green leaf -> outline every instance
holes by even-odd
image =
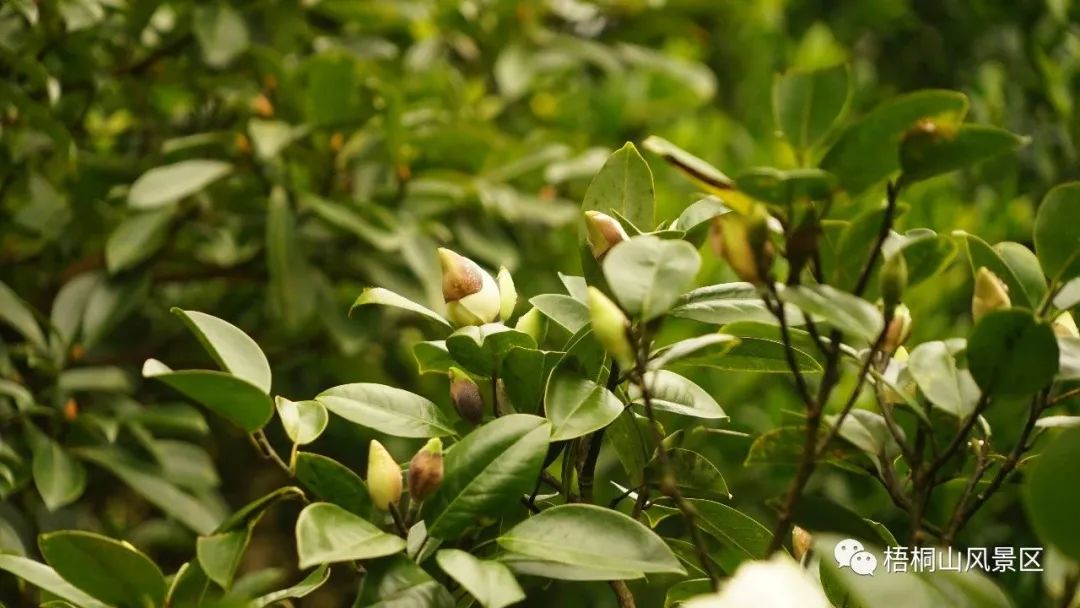
[[[700,265],[700,257],[693,246],[682,240],[665,240],[649,235],[641,235],[619,243],[608,252],[603,262],[604,275],[616,299],[627,313],[644,321],[650,320],[664,314],[677,302],[694,278]]]
[[[155,168],[143,173],[132,185],[128,193],[128,205],[135,209],[156,209],[199,192],[212,183],[230,174],[234,168],[229,163],[213,160],[187,160]]]
[[[165,206],[158,209],[137,213],[123,220],[109,235],[105,249],[106,267],[111,275],[134,267],[154,254],[165,244],[170,226],[176,210],[174,206]]]
[[[447,338],[446,343],[447,349],[453,359],[464,369],[484,377],[490,377],[501,370],[503,361],[511,349],[517,348],[536,349],[536,342],[532,337],[525,333],[498,323],[491,323],[480,326],[468,326],[460,328]]]
[[[673,448],[668,451],[669,458],[675,476],[676,484],[683,492],[693,495],[718,495],[722,497],[730,498],[731,494],[721,473],[712,462],[697,452],[681,448]],[[650,464],[647,473],[650,483],[657,487],[661,486],[662,468],[656,458]]]
[[[275,400],[275,405],[284,430],[292,442],[298,445],[304,445],[315,441],[326,428],[328,421],[328,416],[325,406],[318,401],[310,400],[294,402],[279,396]]]
[[[261,429],[273,417],[274,405],[269,396],[259,387],[247,381],[227,373],[207,370],[193,370],[173,371],[156,359],[150,359],[145,362],[142,372],[144,377],[157,379],[165,383],[249,432]]]
[[[444,340],[439,341],[421,341],[413,344],[413,355],[417,363],[418,371],[421,374],[435,373],[444,375],[448,373],[450,368],[456,364],[450,356]]]
[[[508,568],[499,562],[482,560],[476,558],[464,551],[453,549],[446,549],[438,552],[435,556],[440,568],[463,587],[485,608],[502,608],[526,599],[525,594]]]
[[[721,344],[717,353],[711,348],[702,349],[678,361],[676,367],[706,367],[729,371],[764,373],[791,373],[787,362],[783,343],[778,339],[771,339],[755,336],[738,336],[739,342],[733,346]],[[813,357],[797,346],[792,347],[797,367],[804,373],[817,373],[822,371],[822,365]],[[732,328],[728,326],[724,331],[728,331]]]
[[[237,327],[221,319],[205,313],[194,311],[187,311],[174,307],[171,312],[180,317],[222,369],[268,393],[271,385],[271,369],[265,355],[253,339]]]
[[[977,272],[980,267],[985,267],[999,277],[1007,285],[1012,305],[1034,309],[1040,303],[1033,293],[1028,293],[1027,288],[998,250],[994,248],[978,237],[962,231],[954,231],[952,235],[960,239],[966,250],[973,274]]]
[[[582,301],[568,295],[556,294],[541,294],[530,299],[529,302],[543,314],[557,323],[571,333],[575,333],[589,323],[589,309]]]
[[[843,186],[851,196],[856,196],[899,169],[899,144],[905,133],[921,119],[937,119],[959,124],[968,108],[968,100],[963,94],[951,91],[924,90],[897,97],[879,106],[842,131],[836,141],[829,149],[820,163],[821,168],[837,176]]]
[[[32,308],[4,283],[0,280],[0,320],[6,323],[17,331],[32,344],[43,350],[47,349],[47,343],[43,332],[35,319]]]
[[[1015,150],[1026,145],[1027,139],[1000,128],[986,125],[962,125],[958,128],[948,125],[939,125],[933,122],[924,122],[904,135],[900,148],[900,164],[902,169],[901,184],[909,184],[973,165],[983,161]]]
[[[842,537],[828,534],[815,535],[814,548],[815,552],[830,559],[822,559],[820,563],[820,574],[823,581],[829,581],[838,588],[830,590],[826,583],[826,591],[833,602],[865,607],[874,606],[889,606],[897,608],[918,608],[928,606],[954,605],[943,598],[918,576],[912,572],[899,572],[883,573],[880,559],[876,576],[865,576],[857,574],[849,567],[839,567],[835,559],[831,559],[835,547]],[[867,545],[867,551],[877,556],[883,555],[879,548]]]
[[[706,351],[709,356],[721,357],[733,348],[739,344],[739,338],[721,333],[713,333],[685,339],[670,345],[663,347],[652,354],[648,365],[648,369],[660,369],[686,358]]]
[[[636,415],[631,409],[627,409],[608,426],[603,439],[609,443],[634,486],[639,486],[644,483],[644,469],[654,450],[654,443],[652,439],[652,432],[644,418]]]
[[[389,290],[377,287],[365,288],[351,306],[349,313],[351,317],[358,308],[369,305],[376,305],[389,306],[404,309],[421,315],[449,329],[451,324],[439,314],[427,308]]]
[[[196,544],[196,555],[201,568],[208,578],[227,590],[231,587],[237,569],[249,543],[252,532],[251,526],[232,530],[198,538]]]
[[[848,67],[842,64],[812,71],[791,70],[775,78],[772,93],[773,114],[778,129],[796,150],[804,151],[810,149],[831,129],[846,107],[850,92]]]
[[[751,321],[766,323],[776,323],[775,317],[765,305],[757,288],[753,284],[742,282],[734,282],[707,286],[695,289],[680,296],[670,313],[673,316],[719,325],[736,322]],[[799,316],[798,310],[792,306],[788,306],[788,319]]]
[[[687,499],[699,515],[699,523],[704,531],[748,559],[764,559],[767,555],[772,533],[760,523],[735,509],[720,503],[699,499]]]
[[[1073,560],[1080,560],[1080,527],[1075,525],[1076,514],[1080,509],[1080,486],[1069,481],[1077,479],[1080,474],[1080,427],[1064,429],[1043,451],[1025,477],[1023,489],[1026,509],[1031,523],[1040,540],[1059,550]]]
[[[343,464],[324,456],[306,452],[299,452],[296,459],[295,476],[314,496],[323,501],[334,504],[362,517],[370,512],[373,506],[365,484],[359,476]]]
[[[404,556],[394,556],[390,558],[378,560],[366,565],[367,571],[362,580],[354,608],[453,608],[455,604],[453,596],[440,584],[415,563]]]
[[[299,599],[305,597],[323,585],[330,578],[330,569],[324,565],[315,569],[302,580],[291,587],[263,595],[251,601],[252,608],[263,608],[278,604],[284,600],[293,599]]]
[[[844,418],[839,431],[839,436],[849,443],[860,449],[876,462],[879,455],[883,454],[888,459],[893,459],[901,453],[899,446],[886,425],[884,418],[875,412],[859,409],[854,409]],[[826,416],[825,422],[830,426],[835,426],[836,416]]]
[[[1049,324],[1037,320],[1030,311],[1023,309],[996,310],[984,316],[975,326],[968,340],[967,355],[972,376],[983,390],[996,395],[1009,396],[1020,396],[1033,394],[1052,382],[1059,366],[1059,352],[1055,335]]]
[[[1021,285],[1029,300],[1035,304],[1030,308],[1034,309],[1041,303],[1047,292],[1047,281],[1036,254],[1026,246],[1020,243],[1005,241],[994,244],[993,249],[1014,274]]]
[[[642,144],[643,148],[660,156],[667,162],[673,165],[689,177],[711,190],[734,191],[733,181],[721,171],[702,159],[682,149],[665,139],[652,134]]]
[[[421,438],[454,435],[453,424],[434,403],[425,398],[402,389],[373,383],[355,383],[334,387],[321,393],[315,398],[333,413],[352,422],[393,436]]]
[[[206,64],[214,68],[225,68],[249,47],[249,38],[246,24],[241,15],[227,4],[221,3],[197,5],[193,15],[193,30]]]
[[[955,357],[956,353],[964,349],[963,342],[951,341],[932,341],[920,344],[911,351],[907,368],[922,392],[930,402],[945,412],[962,419],[970,415],[979,399],[979,389],[969,370],[958,368]]]
[[[51,567],[33,560],[14,555],[0,554],[0,569],[8,572],[20,579],[29,583],[53,595],[83,608],[107,608],[106,604],[101,603],[64,579]]]
[[[652,407],[658,410],[704,419],[725,419],[729,417],[709,393],[690,380],[676,373],[666,370],[647,371],[644,380],[649,389]],[[636,404],[645,404],[640,389],[636,385],[631,385],[628,393]]]
[[[928,234],[906,238],[898,251],[904,256],[907,272],[907,289],[912,288],[935,276],[946,268],[955,256],[958,248],[954,240],[942,235]]]
[[[312,271],[306,261],[297,228],[295,214],[284,190],[276,187],[270,194],[266,223],[266,261],[270,276],[270,289],[271,301],[275,311],[290,329],[298,329],[314,313],[317,302],[312,279]]]
[[[594,505],[568,504],[547,509],[516,525],[498,538],[499,545],[505,549],[517,554],[573,566],[590,567],[600,564],[606,569],[640,573],[686,573],[670,549],[659,536],[639,522],[619,512]]]
[[[654,190],[652,173],[647,163],[632,143],[627,142],[623,147],[611,155],[589,185],[582,204],[582,211],[595,210],[607,213],[614,211],[625,217],[636,226],[649,230],[655,226],[654,213]]]
[[[200,534],[208,534],[217,528],[223,517],[203,503],[162,478],[161,471],[154,469],[114,448],[84,448],[79,451],[80,456],[104,468],[119,478],[149,502],[175,518],[190,529]]]
[[[547,451],[551,426],[549,422],[539,417],[521,414],[515,414],[498,418],[474,430],[447,451],[444,462],[445,477],[439,489],[424,502],[422,512],[429,534],[436,538],[449,539],[456,538],[481,517],[491,517],[532,489]]]
[[[159,606],[163,604],[166,586],[164,576],[154,562],[129,544],[89,532],[75,531],[63,531],[44,534],[39,539],[40,550],[46,561],[65,579],[86,593],[107,604],[136,608],[147,606]]]
[[[314,503],[304,508],[297,520],[296,527],[297,550],[301,569],[315,565],[376,558],[398,553],[405,548],[405,540],[397,536],[385,533],[372,524],[358,516],[330,503]]]
[[[47,436],[27,421],[25,425],[27,439],[33,454],[32,471],[35,484],[48,510],[54,511],[77,500],[82,494],[86,485],[86,472],[82,464],[73,458],[55,441]]]
[[[605,427],[613,421],[623,411],[623,404],[611,391],[592,381],[574,374],[556,371],[548,383],[544,398],[546,418],[552,423],[551,441],[559,441],[576,438]]]
[[[620,570],[609,568],[602,562],[598,562],[587,565],[570,564],[559,561],[550,560],[509,552],[504,552],[498,556],[499,561],[505,564],[514,572],[521,575],[568,581],[601,581],[638,579],[644,577],[644,573],[636,570]]]
[[[819,169],[802,169],[780,170],[768,167],[748,169],[736,178],[736,184],[739,190],[760,201],[774,205],[783,206],[799,203],[830,200],[838,189],[836,177]]]
[[[812,286],[784,286],[780,292],[781,299],[798,307],[806,314],[820,319],[851,337],[858,338],[867,343],[873,343],[881,332],[884,324],[881,314],[876,307],[861,298],[826,285]]]
[[[1080,235],[1076,229],[1080,222],[1080,182],[1071,182],[1054,187],[1048,192],[1039,206],[1034,227],[1034,238],[1035,250],[1045,273],[1053,282],[1063,282],[1080,275]]]

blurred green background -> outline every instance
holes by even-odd
[[[1051,185],[1080,177],[1074,92],[1080,89],[1080,9],[1070,1],[873,1],[558,0],[145,2],[138,0],[7,0],[0,12],[0,278],[44,318],[66,322],[63,365],[21,351],[16,334],[0,327],[0,376],[23,384],[58,414],[42,426],[75,446],[110,428],[118,444],[175,457],[165,477],[215,509],[235,508],[282,481],[237,431],[181,405],[170,420],[152,419],[177,394],[137,378],[140,365],[151,356],[182,368],[208,365],[199,346],[168,311],[173,305],[212,313],[239,325],[260,343],[274,367],[274,392],[297,400],[344,381],[385,382],[423,393],[446,405],[446,378],[418,375],[410,346],[425,335],[414,319],[389,313],[349,320],[345,313],[362,286],[381,285],[441,309],[436,246],[449,246],[491,268],[510,268],[523,298],[560,289],[556,272],[579,273],[577,209],[588,182],[612,149],[655,133],[732,173],[756,165],[792,166],[795,161],[775,133],[770,98],[774,75],[789,68],[850,63],[856,84],[848,112],[855,116],[894,94],[924,88],[956,88],[971,97],[971,120],[1002,126],[1033,139],[1019,154],[914,186],[902,200],[911,207],[899,226],[971,231],[989,241],[1029,241],[1035,204]],[[107,473],[91,468],[87,492],[77,504],[51,513],[21,489],[18,466],[9,463],[14,481],[4,481],[3,547],[32,551],[35,532],[74,526],[125,536],[171,567],[187,558],[194,537]],[[796,403],[782,378],[717,374],[697,376],[733,418],[725,427],[752,434],[775,426]],[[790,470],[743,464],[751,438],[710,434],[693,440],[720,463],[740,509],[770,521],[769,501],[782,491]],[[915,339],[966,334],[969,272],[957,263],[944,281],[911,295]],[[816,477],[813,492],[891,525],[903,523],[869,480],[830,471]],[[1001,498],[975,520],[966,544],[1034,544],[1015,502]],[[289,508],[263,521],[244,569],[294,567]],[[663,219],[672,219],[695,198],[694,187],[654,156],[650,157]],[[352,425],[334,424],[313,449],[361,469],[367,440]],[[604,585],[559,584],[537,601],[591,607],[613,601]],[[1005,580],[1020,605],[1040,593],[1038,576]],[[708,255],[702,282],[722,279],[726,271]],[[604,453],[601,480],[619,474],[617,463]],[[309,604],[337,605],[332,587]],[[9,429],[0,425],[0,437],[19,448]],[[402,459],[416,446],[390,445]],[[853,204],[834,211],[840,217],[856,213]],[[74,382],[70,370],[91,369]]]

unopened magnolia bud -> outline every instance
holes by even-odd
[[[410,462],[408,473],[408,487],[411,499],[418,502],[423,500],[432,494],[442,482],[444,476],[442,442],[440,438],[431,438],[421,450],[416,453]]]
[[[889,311],[897,306],[901,300],[908,281],[908,272],[905,258],[902,253],[898,252],[885,260],[880,275],[880,289],[885,311]]]
[[[986,314],[995,310],[1009,308],[1011,303],[1006,284],[996,275],[985,267],[980,267],[976,273],[974,291],[972,302],[972,317],[976,322]]]
[[[454,366],[449,369],[451,401],[461,418],[474,425],[479,424],[483,418],[484,410],[484,402],[478,386],[468,374]]]
[[[543,315],[537,308],[533,307],[519,318],[515,325],[515,329],[524,333],[530,336],[539,344],[542,340],[545,326],[545,320]]]
[[[603,213],[596,211],[586,211],[585,215],[587,231],[587,238],[594,257],[599,260],[615,245],[629,238],[622,226],[617,220]]]
[[[457,325],[480,325],[492,322],[498,318],[502,304],[497,284],[490,274],[479,267],[475,262],[446,248],[438,248],[438,254],[442,270],[442,289],[449,319]]]
[[[587,300],[593,334],[604,349],[617,363],[625,369],[633,367],[635,358],[633,349],[628,338],[629,321],[620,308],[611,300],[595,287],[589,287]]]
[[[796,560],[801,561],[810,550],[813,542],[813,536],[806,530],[798,526],[794,526],[792,530],[792,547],[794,556]]]
[[[496,280],[500,298],[500,319],[505,322],[511,318],[517,302],[517,291],[510,272],[504,267],[500,267]]]
[[[710,241],[715,252],[723,257],[741,279],[750,283],[759,284],[765,281],[774,260],[775,254],[768,233],[768,213],[758,204],[749,215],[742,215],[732,212],[717,217],[714,221],[710,234]]]
[[[1052,328],[1055,334],[1060,337],[1070,337],[1075,338],[1080,337],[1080,333],[1074,319],[1070,313],[1066,311],[1058,315],[1052,322]]]
[[[367,474],[367,483],[368,491],[374,505],[381,511],[388,511],[391,505],[397,505],[403,492],[402,473],[401,468],[381,443],[376,440],[371,440],[369,448]]]
[[[910,337],[912,321],[910,311],[907,306],[901,304],[895,307],[893,311],[893,315],[887,327],[884,339],[882,345],[882,350],[887,353],[891,354],[897,351]]]

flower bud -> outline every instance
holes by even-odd
[[[500,319],[505,322],[511,318],[517,302],[517,291],[510,272],[504,267],[500,267],[496,277],[497,286],[499,291],[500,299]]]
[[[980,267],[976,273],[974,291],[971,308],[973,320],[977,321],[989,312],[1010,307],[1011,303],[1006,284],[996,275],[985,267]]]
[[[633,367],[635,359],[633,349],[628,338],[629,321],[620,308],[599,290],[589,286],[587,300],[593,334],[604,349],[617,363],[625,369]]]
[[[900,302],[908,280],[908,271],[905,258],[900,251],[885,260],[880,275],[880,289],[885,311],[893,310]]]
[[[382,444],[376,440],[371,440],[369,448],[367,471],[367,481],[368,491],[374,505],[381,511],[388,511],[391,505],[396,505],[400,500],[403,491],[402,476],[402,470]]]
[[[587,239],[594,257],[599,261],[615,245],[629,238],[622,226],[618,221],[606,214],[591,210],[585,212],[587,232]]]
[[[449,319],[457,325],[480,325],[492,322],[498,318],[502,304],[498,286],[493,278],[473,261],[446,248],[438,248],[438,254],[443,273],[442,282],[442,289]]]
[[[483,418],[484,410],[484,402],[478,386],[468,374],[454,366],[449,369],[451,401],[461,418],[474,425],[479,424]]]
[[[710,241],[716,254],[723,257],[741,279],[750,283],[759,284],[765,281],[775,257],[773,246],[769,240],[768,215],[762,206],[756,205],[749,215],[742,215],[732,212],[719,216],[715,219],[710,232]]]
[[[1055,334],[1059,337],[1069,337],[1076,338],[1080,337],[1080,333],[1074,319],[1070,313],[1066,311],[1058,315],[1052,322],[1052,328]]]
[[[813,542],[813,537],[810,532],[798,526],[792,527],[792,544],[793,554],[796,560],[801,561],[810,550]]]
[[[413,501],[418,502],[423,500],[432,494],[442,482],[444,476],[442,442],[440,438],[431,438],[421,450],[416,453],[410,462],[408,473],[408,487],[410,495]]]
[[[882,351],[891,354],[896,352],[910,337],[912,321],[910,311],[907,306],[900,304],[894,308],[892,317],[887,327],[884,339],[882,345]]]
[[[530,336],[539,344],[543,337],[545,326],[545,320],[543,315],[537,308],[533,307],[519,318],[515,325],[515,329],[524,333]]]

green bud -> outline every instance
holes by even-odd
[[[412,459],[408,470],[409,492],[413,501],[419,502],[431,495],[441,484],[444,476],[442,442],[440,438],[431,438],[421,450],[416,453]]]
[[[449,368],[451,401],[461,418],[474,425],[479,424],[483,418],[484,410],[484,402],[478,386],[468,374],[456,367]]]
[[[500,267],[496,277],[497,286],[499,291],[500,299],[500,319],[504,322],[508,321],[512,315],[517,302],[517,291],[510,272],[504,267]]]
[[[515,325],[515,329],[524,333],[530,336],[539,344],[543,339],[545,327],[545,317],[537,308],[533,307],[520,317]]]
[[[880,276],[880,289],[885,311],[893,310],[901,301],[908,279],[908,272],[905,258],[902,253],[898,252],[884,260]]]
[[[480,325],[492,322],[498,318],[502,304],[498,286],[493,278],[473,261],[446,248],[438,248],[438,255],[442,271],[442,288],[444,300],[447,304],[447,314],[450,320],[457,325]]]
[[[388,511],[391,505],[396,505],[400,500],[403,489],[401,468],[381,443],[376,440],[371,440],[369,448],[367,474],[367,483],[368,491],[374,505],[381,511]]]
[[[986,314],[995,310],[1009,308],[1011,304],[1007,286],[998,276],[985,267],[980,267],[976,274],[974,291],[971,308],[973,320],[978,321]]]
[[[619,307],[599,290],[589,286],[587,300],[593,334],[604,349],[623,369],[629,369],[633,367],[635,359],[633,349],[628,338],[629,322],[625,315]]]
[[[594,257],[599,261],[615,245],[629,238],[622,226],[617,220],[601,212],[591,210],[585,212],[587,232],[587,239]]]

